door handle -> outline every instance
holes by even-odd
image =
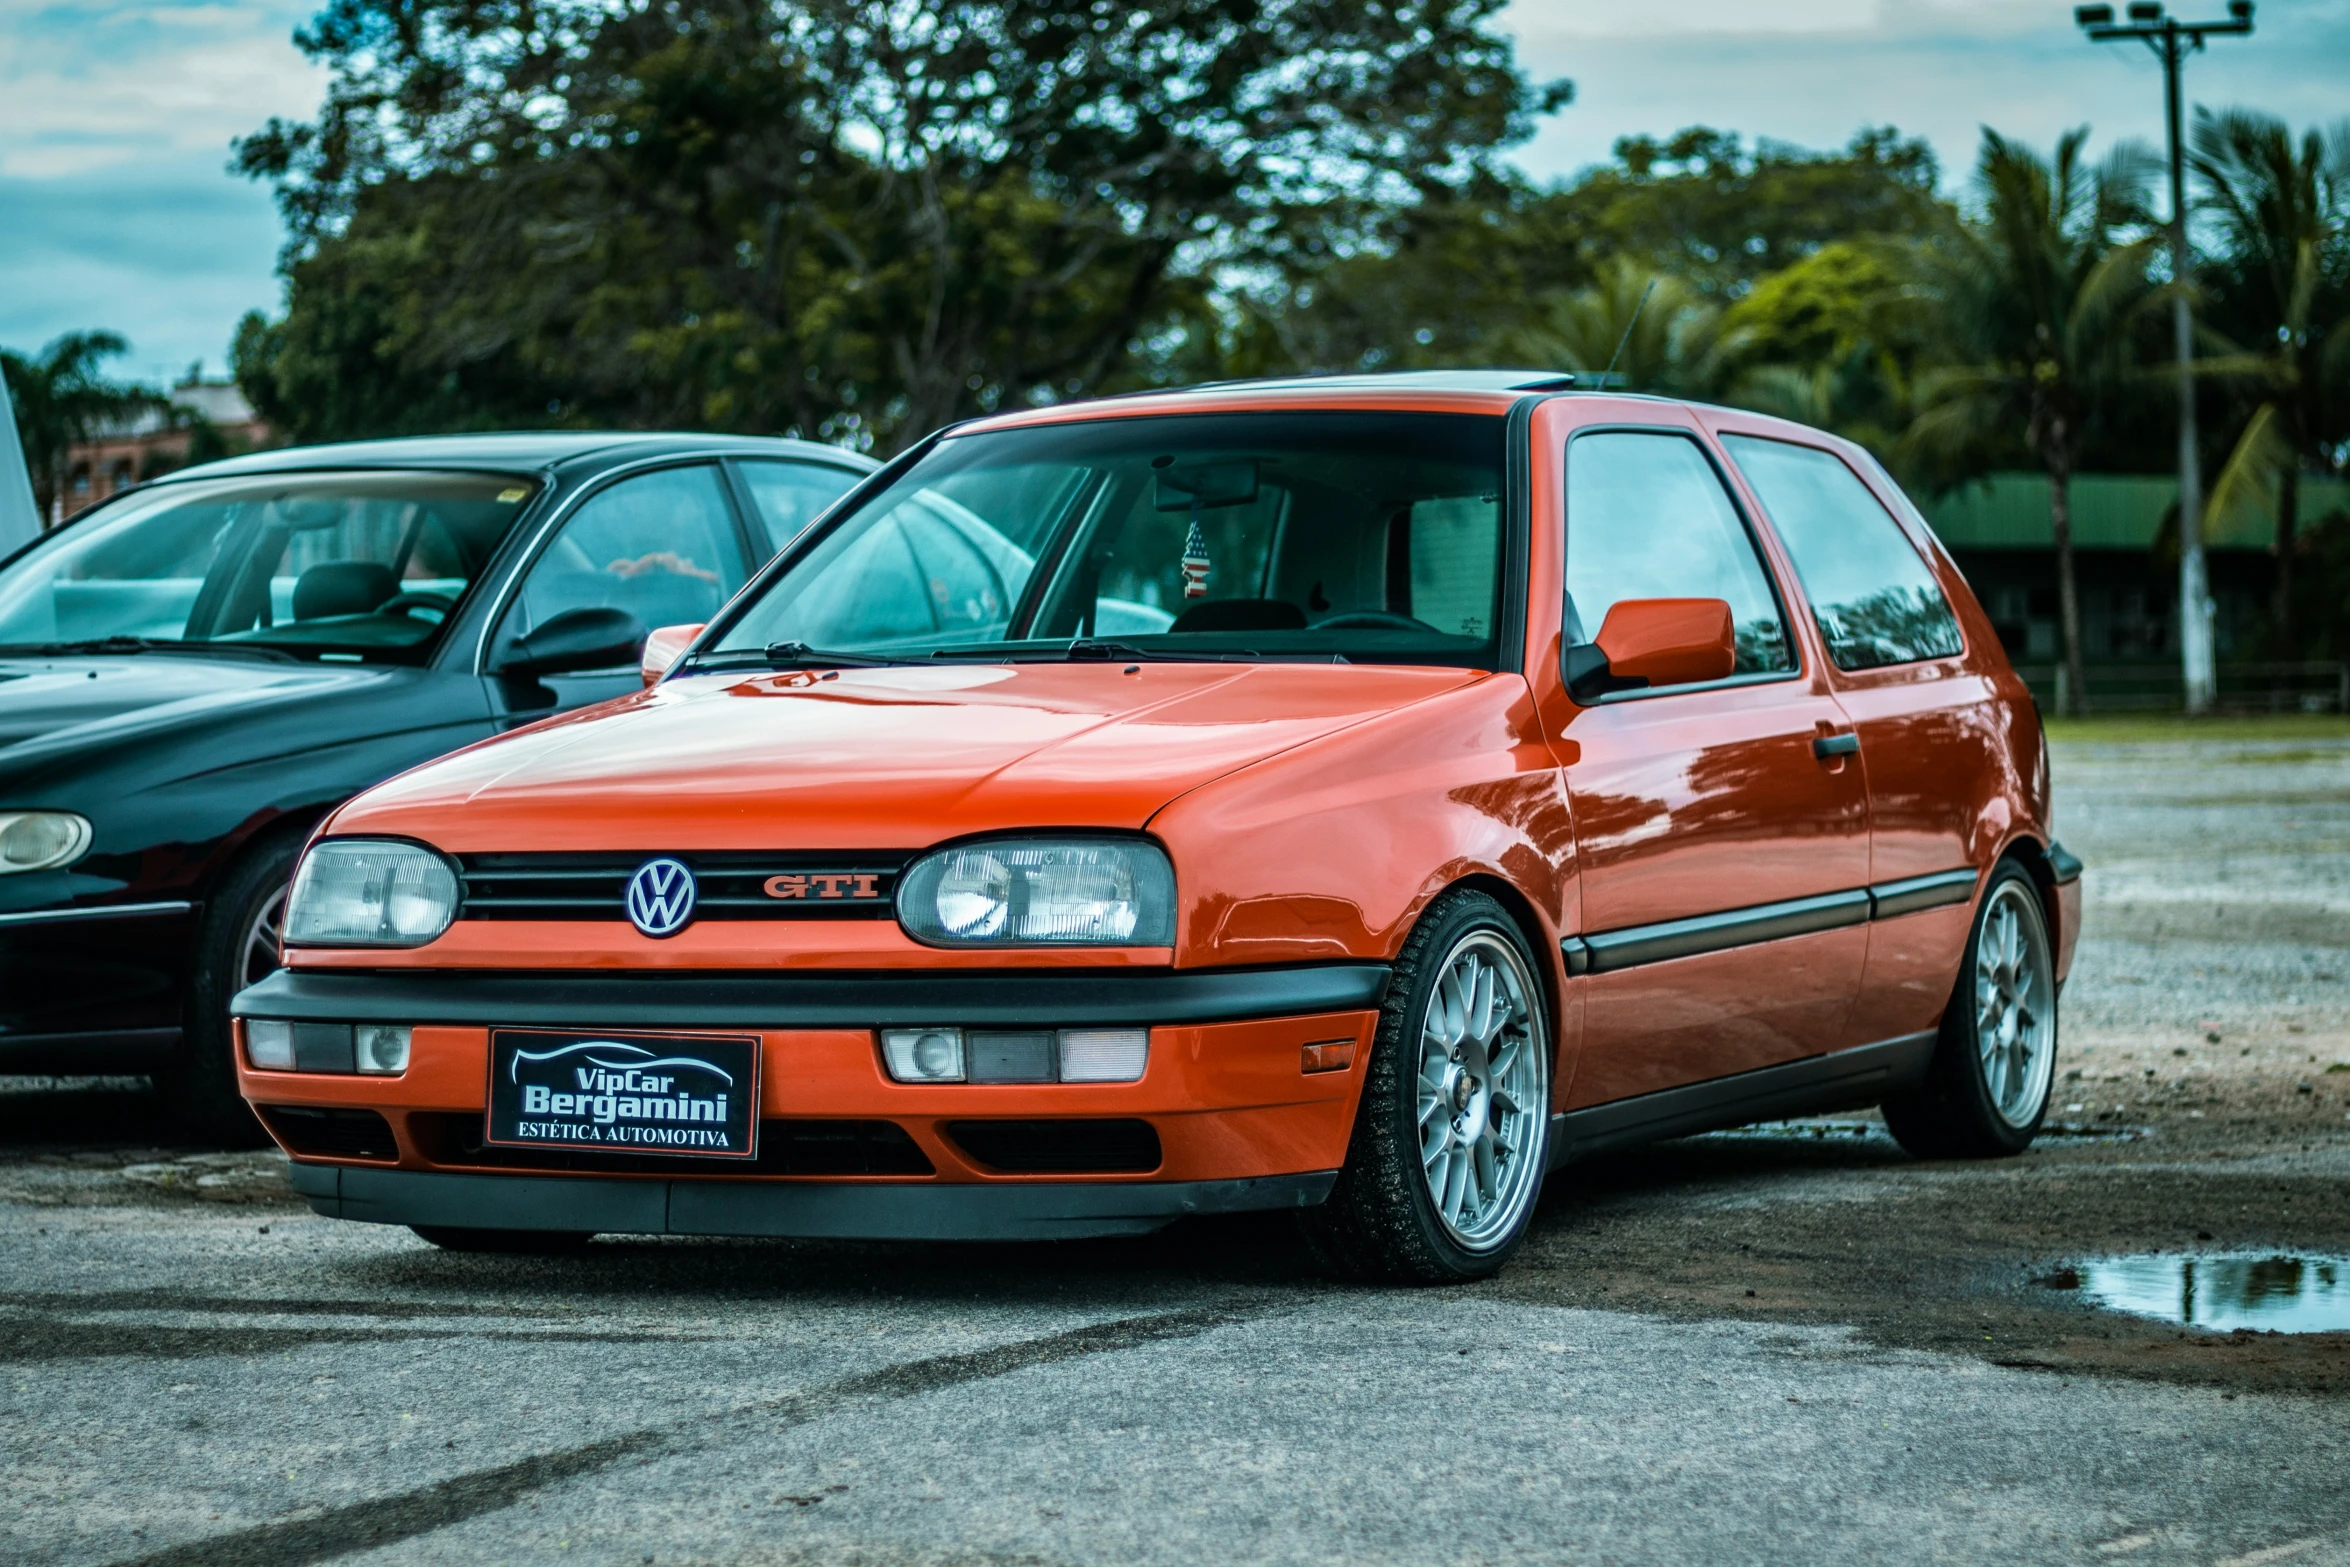
[[[1825,760],[1857,754],[1860,745],[1857,733],[1848,732],[1818,736],[1812,741],[1812,748],[1816,759]]]

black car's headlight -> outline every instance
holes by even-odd
[[[90,822],[76,813],[60,811],[0,812],[0,875],[49,869],[69,864],[88,848],[92,835]]]
[[[1023,837],[973,842],[936,851],[911,864],[898,881],[896,907],[901,926],[917,941],[939,946],[1062,945],[1166,946],[1173,943],[1175,886],[1171,865],[1163,849],[1146,839],[1057,839]]]
[[[330,839],[314,845],[304,856],[294,878],[285,919],[285,938],[288,944],[407,947],[421,945],[438,937],[454,919],[461,896],[457,874],[444,857],[420,845],[399,840]]]

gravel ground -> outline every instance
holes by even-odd
[[[274,1155],[174,1148],[139,1084],[0,1082],[0,1561],[33,1563],[582,1562],[968,1563],[1557,1561],[2350,1563],[2350,1335],[2205,1334],[2095,1311],[2070,1284],[2072,1261],[2116,1252],[2350,1252],[2350,727],[2300,724],[2220,730],[2191,741],[2090,734],[2057,747],[2062,839],[2089,862],[2089,932],[2067,995],[2062,1128],[2023,1158],[1984,1167],[1907,1161],[1869,1116],[1696,1139],[1574,1168],[1553,1183],[1528,1250],[1494,1283],[1451,1292],[1337,1288],[1311,1275],[1276,1221],[1224,1222],[1134,1242],[983,1248],[607,1240],[559,1261],[446,1256],[397,1231],[318,1220],[289,1199]]]

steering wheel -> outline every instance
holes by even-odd
[[[1312,629],[1390,629],[1418,631],[1441,635],[1435,627],[1410,616],[1392,612],[1373,610],[1360,610],[1333,615],[1315,623]]]
[[[372,612],[379,615],[409,615],[419,611],[430,611],[436,625],[453,608],[456,601],[453,595],[431,590],[404,590],[377,606]]]

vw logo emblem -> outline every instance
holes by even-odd
[[[628,881],[625,897],[626,912],[637,929],[648,937],[663,938],[674,935],[692,920],[698,895],[694,878],[688,866],[673,858],[658,858],[641,865]]]

